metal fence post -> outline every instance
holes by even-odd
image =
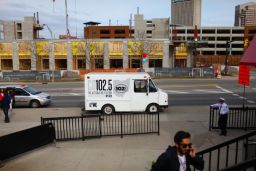
[[[158,128],[158,135],[160,135],[160,118],[159,111],[157,112],[158,122],[157,120]]]
[[[123,114],[122,113],[120,114],[121,118],[121,138],[123,138],[123,120],[122,116]]]
[[[83,116],[80,116],[81,120],[81,124],[82,134],[82,140],[84,141],[85,140],[84,129],[84,125]]]
[[[245,130],[249,129],[248,128],[248,107],[242,109],[247,111],[242,111],[244,112],[243,113],[245,112],[246,116],[245,126]]]
[[[101,124],[104,119],[101,118],[101,115],[97,116],[99,117],[99,132],[100,130],[99,134],[100,132],[100,137],[102,137],[102,124]]]
[[[209,124],[209,131],[211,131],[212,119],[212,111],[213,111],[212,107],[210,107],[210,111]]]

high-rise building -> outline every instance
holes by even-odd
[[[243,26],[252,25],[256,25],[256,2],[248,2],[250,3],[241,4],[236,6],[235,9],[235,26]]]
[[[173,24],[187,26],[194,26],[196,25],[200,27],[201,25],[201,0],[171,0],[171,23]]]

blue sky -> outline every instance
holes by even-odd
[[[94,21],[102,23],[102,25],[108,25],[110,19],[112,24],[113,25],[129,25],[130,14],[134,15],[137,11],[138,6],[141,14],[144,14],[144,19],[161,18],[166,18],[170,17],[171,10],[170,3],[171,0],[67,0],[68,5],[69,23],[69,27],[72,35],[76,35],[79,37],[83,37],[83,23],[89,21]],[[33,16],[33,13],[38,11],[39,13],[40,24],[47,24],[56,36],[60,34],[65,34],[65,0],[56,0],[53,4],[53,0],[0,0],[0,20],[23,20],[23,16]],[[202,26],[234,26],[234,21],[235,5],[251,2],[255,2],[255,0],[202,0]],[[40,32],[40,36],[49,37],[49,33],[46,28]]]

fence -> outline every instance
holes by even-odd
[[[227,128],[230,129],[256,129],[256,108],[254,107],[244,107],[246,108],[240,107],[230,107],[229,110]],[[217,129],[219,128],[218,125],[219,109],[210,107],[209,127],[209,130],[213,129]]]
[[[154,68],[154,70],[149,70],[149,73],[151,73],[151,76],[154,77],[196,77],[213,78],[214,76],[214,68]],[[145,71],[147,72],[146,68]]]
[[[159,113],[135,113],[137,114],[129,113],[118,113],[120,114],[106,115],[99,115],[101,114],[79,116],[65,117],[41,118],[41,124],[52,123],[55,128],[56,140],[75,140],[80,139],[84,140],[88,138],[93,138],[105,136],[119,136],[123,137],[125,135],[145,134],[154,133],[160,134],[159,121]]]
[[[251,159],[238,164],[234,166],[232,166],[228,168],[221,170],[222,171],[253,171],[253,170],[255,171],[256,169],[256,158],[252,159]]]
[[[205,161],[205,168],[204,170],[214,171],[230,167],[247,160],[250,158],[252,158],[256,157],[256,150],[250,151],[250,140],[255,138],[256,134],[256,131],[253,131],[237,138],[233,139],[217,145],[204,150],[197,153],[197,155],[202,156]],[[254,154],[252,154],[248,155],[249,152]]]

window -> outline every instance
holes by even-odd
[[[15,96],[29,96],[29,94],[23,90],[18,88],[16,88],[15,91]]]
[[[252,30],[249,30],[249,34],[256,34],[256,29]]]
[[[244,30],[242,29],[240,30],[232,30],[232,33],[235,34],[244,34]]]
[[[147,91],[147,80],[134,80],[134,92],[137,93],[146,93]]]
[[[100,30],[100,34],[110,34],[110,30]]]
[[[217,30],[217,34],[230,34],[230,30]]]
[[[22,29],[22,24],[21,23],[17,23],[17,30],[21,31]]]
[[[22,39],[22,32],[17,32],[17,39]]]
[[[147,30],[147,34],[152,34],[152,30]]]
[[[125,34],[125,30],[115,30],[115,34]]]
[[[152,80],[149,80],[149,92],[157,92],[157,89],[153,83]]]
[[[208,29],[210,30],[205,29],[207,30],[202,30],[202,33],[205,34],[215,34],[215,29]]]

